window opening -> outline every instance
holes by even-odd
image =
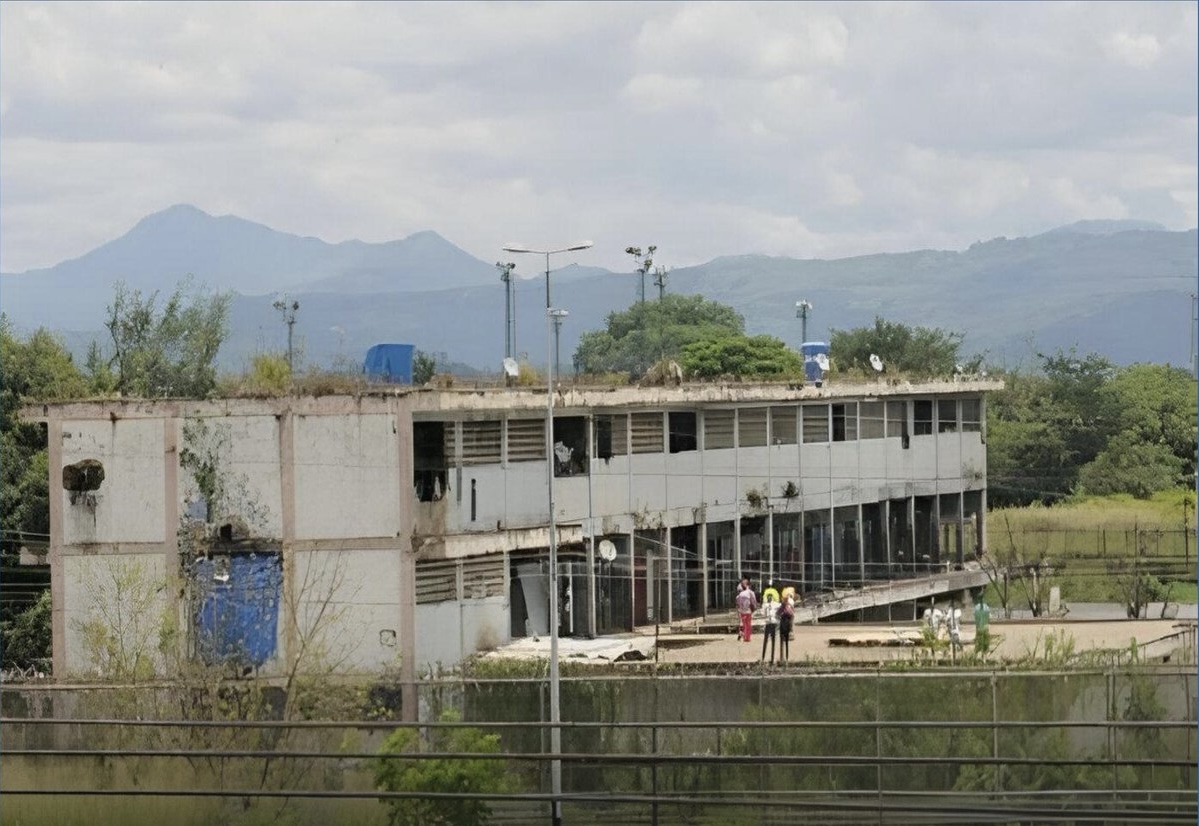
[[[536,461],[545,461],[545,419],[508,419],[507,457],[509,462]]]
[[[967,398],[960,401],[961,426],[962,432],[980,432],[982,428],[981,399],[975,398]]]
[[[628,455],[628,417],[624,414],[618,415],[599,415],[594,418],[595,438],[595,449],[594,454],[597,458],[607,460],[614,456]]]
[[[913,435],[931,435],[933,431],[933,404],[931,400],[923,399],[918,399],[913,402]]]
[[[794,406],[770,407],[771,427],[771,441],[773,445],[796,444],[797,440],[798,408]]]
[[[834,442],[857,440],[857,402],[842,404],[835,404],[831,405],[832,415],[832,438]]]
[[[802,434],[804,443],[827,443],[829,439],[829,407],[826,403],[816,405],[803,405],[802,410]]]
[[[907,403],[903,401],[887,401],[886,406],[886,434],[887,438],[898,437],[903,437],[907,435]]]
[[[697,416],[695,412],[679,411],[672,411],[667,413],[669,430],[669,453],[676,453],[694,451],[698,449],[697,424]]]
[[[706,410],[704,414],[704,450],[729,449],[734,448],[734,410]]]
[[[447,489],[447,469],[452,458],[447,452],[446,433],[448,429],[452,433],[454,425],[452,422],[426,422],[416,421],[413,425],[414,490],[418,500],[424,502],[438,501],[443,497]]]
[[[558,477],[584,475],[588,472],[588,463],[586,421],[585,417],[579,416],[554,418],[554,474]]]
[[[957,415],[957,399],[942,399],[938,401],[938,432],[945,433],[956,432],[958,428]]]
[[[462,465],[498,464],[501,462],[501,422],[497,420],[462,422]]]
[[[632,452],[636,454],[659,453],[663,452],[663,417],[661,413],[655,412],[651,413],[635,413],[631,415],[632,445]]]
[[[880,401],[860,402],[859,413],[860,439],[874,439],[883,438],[885,434],[884,423],[884,404]]]
[[[743,408],[738,411],[738,447],[764,446],[767,444],[767,408]]]

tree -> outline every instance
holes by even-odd
[[[412,377],[413,385],[421,385],[425,384],[431,380],[435,374],[437,369],[437,357],[420,350],[415,350],[413,358]]]
[[[140,290],[131,290],[119,282],[105,322],[111,341],[112,353],[107,362],[115,377],[115,389],[123,394],[144,397],[205,397],[216,383],[215,357],[226,335],[230,295],[226,293],[209,294],[201,289],[193,290],[190,280],[184,280],[159,308],[157,291],[144,298]],[[100,361],[89,358],[97,381],[101,380]]]
[[[1094,459],[1105,446],[1109,437],[1116,432],[1114,411],[1099,392],[1115,373],[1114,365],[1105,357],[1093,352],[1081,357],[1072,348],[1068,351],[1059,350],[1052,354],[1038,354],[1047,383],[1048,400],[1044,410],[1047,419],[1058,430],[1065,445],[1070,463],[1079,468]]]
[[[688,376],[711,378],[728,375],[737,376],[802,376],[803,364],[800,355],[787,347],[781,339],[767,335],[752,336],[730,335],[723,337],[692,342],[682,348],[681,365]]]
[[[637,303],[626,310],[608,314],[605,330],[584,332],[574,357],[575,370],[579,373],[621,372],[636,377],[643,375],[650,366],[663,359],[680,359],[684,346],[694,342],[724,338],[744,333],[744,320],[733,308],[695,295],[675,295],[665,295],[660,301]]]
[[[987,454],[988,470],[988,496],[992,505],[1025,505],[1034,501],[1051,502],[1068,495],[1074,486],[1077,471],[1060,426],[1065,419],[1060,407],[1050,396],[1048,380],[1043,376],[1014,371],[1003,376],[1004,388],[988,396]]]
[[[1006,388],[989,396],[988,454],[989,490],[993,492],[992,504],[1026,504],[1032,501],[1051,502],[1071,494],[1077,486],[1081,468],[1098,456],[1116,430],[1117,410],[1122,402],[1101,392],[1115,372],[1111,362],[1094,352],[1081,357],[1073,350],[1038,355],[1041,370],[1035,374],[1013,372],[1004,376]]]
[[[3,662],[5,669],[15,666],[25,668],[37,666],[51,658],[51,595],[49,590],[44,590],[31,607],[13,617],[13,619],[0,621],[0,632],[3,638]]]
[[[1097,495],[1128,493],[1140,499],[1150,499],[1154,493],[1176,487],[1182,481],[1183,463],[1165,444],[1140,442],[1133,431],[1125,431],[1110,439],[1106,448],[1093,460],[1081,468],[1078,481],[1082,493]]]
[[[77,398],[87,394],[87,385],[61,341],[44,329],[39,329],[24,339],[15,334],[7,318],[0,315],[0,523],[4,553],[15,553],[25,534],[46,536],[49,532],[48,471],[44,430],[37,425],[20,421],[17,413],[22,403],[34,400],[50,401]]]
[[[1197,401],[1193,379],[1186,369],[1158,364],[1135,364],[1120,369],[1098,389],[1100,408],[1107,410],[1111,428],[1121,434],[1129,434],[1142,444],[1165,447],[1181,464],[1181,473],[1190,476],[1195,474]]]
[[[964,337],[962,333],[945,331],[939,328],[914,327],[876,317],[873,327],[861,327],[848,330],[831,330],[830,353],[840,369],[872,370],[870,363],[871,353],[881,358],[887,370],[905,373],[920,377],[953,374],[960,358],[960,350]],[[975,371],[981,363],[981,356],[972,360],[964,369]]]

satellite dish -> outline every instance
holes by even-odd
[[[876,372],[882,372],[884,368],[881,358],[876,354],[872,353],[869,357],[869,360],[872,367]]]
[[[519,367],[515,359],[509,357],[503,358],[503,367],[505,375],[510,378],[519,378]]]
[[[605,539],[600,542],[598,548],[599,554],[602,560],[610,563],[616,558],[617,552],[615,544],[610,540]]]

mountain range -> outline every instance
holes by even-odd
[[[907,324],[939,327],[965,333],[964,354],[986,352],[988,361],[1006,366],[1033,366],[1035,353],[1070,347],[1100,353],[1119,363],[1150,361],[1186,364],[1191,354],[1193,293],[1199,264],[1196,229],[1178,232],[1140,221],[1084,221],[1031,237],[991,239],[960,251],[924,250],[824,260],[737,254],[669,272],[668,291],[699,294],[732,305],[745,316],[747,332],[774,334],[797,346],[801,335],[793,306],[800,298],[811,302],[807,337],[825,339],[830,330],[867,325],[877,316]],[[281,292],[300,303],[294,330],[306,364],[358,364],[369,345],[397,340],[489,372],[498,370],[504,342],[504,289],[494,265],[474,257],[431,230],[386,243],[351,241],[334,244],[281,232],[235,216],[212,216],[192,206],[178,205],[145,217],[124,235],[81,256],[49,268],[0,275],[0,307],[21,331],[46,326],[61,333],[76,353],[103,334],[103,317],[118,279],[135,289],[168,293],[186,276],[211,289],[233,291],[229,337],[219,357],[225,369],[242,369],[256,352],[285,349],[286,327],[272,304]],[[570,311],[562,329],[561,351],[566,362],[582,332],[602,327],[607,314],[636,301],[638,275],[570,264],[552,274],[554,305]],[[535,363],[544,363],[547,344],[544,275],[515,279],[517,349]],[[536,272],[535,262],[518,258],[517,273]]]

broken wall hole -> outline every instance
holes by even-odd
[[[105,472],[101,462],[94,459],[86,459],[64,467],[62,471],[63,488],[73,493],[83,493],[98,490],[105,478]]]

